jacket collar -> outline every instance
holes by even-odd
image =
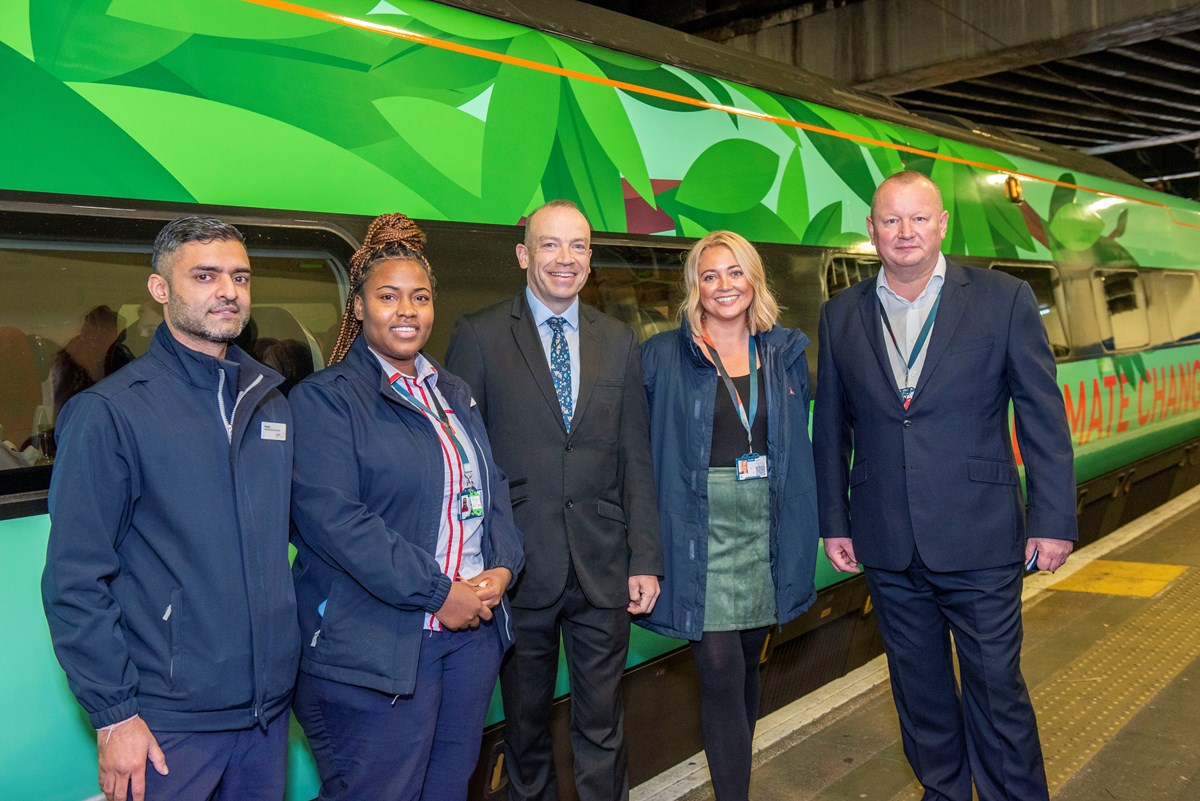
[[[947,259],[945,280],[941,290],[941,298],[936,319],[933,326],[920,379],[913,395],[913,403],[921,395],[923,388],[927,386],[958,326],[970,296],[970,275],[964,268]],[[879,301],[876,291],[877,282],[868,280],[859,283],[859,311],[871,349],[875,355],[888,386],[894,388],[895,382],[883,335],[879,309]]]
[[[764,360],[770,352],[779,351],[785,368],[789,366],[800,356],[811,341],[809,337],[798,329],[785,329],[777,323],[769,330],[756,335]],[[688,359],[697,367],[716,370],[695,341],[688,320],[684,317],[678,329],[680,340],[680,345]]]
[[[224,370],[227,375],[237,374],[237,388],[239,392],[247,388],[261,375],[260,387],[267,389],[277,386],[283,382],[283,376],[258,362],[232,342],[228,344],[225,359],[219,359],[188,348],[177,340],[165,322],[158,326],[153,336],[149,352],[176,376],[190,385],[207,390],[213,390],[219,384],[218,371]]]
[[[369,385],[378,386],[379,392],[389,399],[410,406],[412,406],[393,389],[378,359],[368,346],[364,337],[360,333],[351,346],[341,363],[356,376]],[[462,392],[465,386],[460,379],[445,370],[444,367],[422,350],[421,355],[437,373],[437,389],[457,408],[462,399],[450,396]]]
[[[539,388],[545,402],[560,426],[566,431],[545,353],[533,314],[529,306],[524,289],[514,297],[510,312],[513,321],[511,329],[517,346],[534,381]],[[600,356],[603,346],[592,326],[600,312],[580,302],[578,306],[579,344],[580,348],[579,391],[572,417],[572,432],[577,430],[585,414],[599,369]]]

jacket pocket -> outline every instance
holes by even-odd
[[[183,643],[183,601],[181,588],[173,588],[171,592],[170,603],[164,613],[164,618],[168,625],[169,656],[168,671],[168,689],[175,690],[183,686],[182,667]]]
[[[951,342],[948,351],[950,353],[960,353],[990,348],[993,344],[994,336],[988,336]]]
[[[849,487],[852,488],[866,481],[868,475],[867,470],[867,462],[864,460],[856,460],[850,472],[849,481]]]
[[[1017,485],[1019,481],[1018,472],[1013,464],[1003,461],[976,459],[967,458],[967,471],[968,477],[971,481],[1007,485]]]
[[[626,525],[627,521],[622,507],[615,503],[602,499],[597,499],[597,512],[601,517]]]
[[[526,478],[519,479],[509,479],[510,502],[512,507],[515,507],[522,503],[527,502],[530,498],[530,494]]]

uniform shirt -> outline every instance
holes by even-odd
[[[572,409],[576,408],[578,401],[580,378],[579,302],[578,295],[574,298],[569,308],[559,315],[547,308],[527,287],[526,295],[546,358],[549,367],[553,332],[546,321],[554,316],[562,317],[565,321],[563,328],[570,356]]]
[[[882,330],[885,346],[897,388],[916,387],[924,364],[934,323],[911,370],[906,369],[907,361],[945,281],[946,265],[944,255],[939,254],[936,266],[924,289],[912,303],[897,294],[888,286],[885,269],[880,269],[877,278],[876,292],[890,323],[896,341],[903,350],[902,354],[898,352],[881,318],[879,324]],[[908,376],[907,384],[904,378],[907,370]]]
[[[444,574],[453,579],[472,578],[485,570],[481,549],[482,517],[460,520],[459,515],[459,497],[463,490],[473,486],[482,491],[482,476],[474,447],[464,427],[437,388],[437,371],[423,355],[417,354],[415,362],[416,376],[405,376],[372,349],[390,383],[400,380],[402,386],[427,408],[421,410],[429,420],[438,438],[443,457],[443,501],[435,557]],[[464,465],[454,441],[446,432],[437,416],[433,395],[445,412],[460,446],[465,453],[468,464]],[[425,613],[424,629],[432,631],[442,631],[443,627],[433,614]]]

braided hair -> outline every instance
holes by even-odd
[[[393,213],[379,216],[370,225],[362,244],[350,259],[350,287],[338,337],[326,364],[331,365],[343,359],[363,327],[353,312],[355,298],[361,297],[368,275],[375,264],[389,260],[408,260],[416,262],[424,268],[433,287],[434,277],[429,263],[424,254],[425,235],[413,220],[403,214]]]

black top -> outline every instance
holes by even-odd
[[[716,384],[716,397],[713,416],[712,444],[709,467],[734,467],[736,460],[747,453],[747,435],[725,382],[719,378]],[[753,450],[759,454],[767,454],[767,405],[763,371],[758,370],[758,408],[751,427],[753,438]],[[750,383],[748,375],[734,376],[732,380],[748,411],[750,400]]]

